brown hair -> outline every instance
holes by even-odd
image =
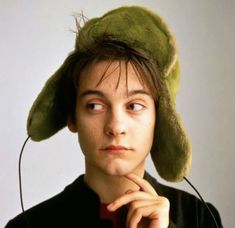
[[[146,84],[150,90],[156,104],[159,96],[160,86],[161,82],[160,79],[160,75],[159,71],[157,67],[149,57],[141,50],[132,49],[122,42],[104,39],[100,41],[95,42],[93,46],[88,49],[84,52],[78,52],[74,53],[72,58],[76,58],[75,64],[73,64],[72,69],[69,70],[67,79],[64,86],[63,85],[66,102],[66,107],[65,107],[67,114],[70,118],[74,119],[76,105],[77,89],[78,89],[80,80],[82,80],[80,76],[84,68],[88,67],[92,64],[100,61],[107,60],[109,63],[105,69],[103,74],[99,81],[97,87],[106,77],[106,73],[109,67],[113,61],[125,61],[126,67],[128,63],[131,63],[134,70],[135,71],[139,81],[143,84]]]

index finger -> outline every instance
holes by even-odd
[[[132,181],[140,187],[142,191],[149,193],[153,195],[158,195],[154,188],[153,188],[149,182],[144,179],[133,173],[132,173],[125,175],[125,177]]]

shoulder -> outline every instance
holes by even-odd
[[[72,221],[76,218],[78,213],[82,215],[87,213],[85,209],[88,204],[94,203],[97,199],[96,194],[90,189],[86,185],[83,180],[83,174],[71,184],[66,187],[63,191],[56,195],[36,205],[22,213],[18,215],[7,223],[6,228],[27,227],[27,222],[33,227],[56,227],[56,223],[60,228],[67,219],[67,222]],[[67,223],[64,227],[66,227]]]
[[[202,202],[199,198],[194,195],[182,190],[167,186],[157,182],[157,180],[147,173],[145,173],[145,178],[155,189],[158,194],[165,197],[169,200],[170,204],[170,216],[174,223],[181,227],[193,227],[193,223],[197,228],[196,223],[201,227],[216,227],[213,219],[213,215],[216,220],[219,226],[222,227],[220,216],[218,210],[210,203],[206,203]],[[209,209],[211,212],[210,214]]]

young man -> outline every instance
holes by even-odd
[[[69,56],[61,67],[48,81],[33,105],[28,118],[28,133],[33,140],[38,141],[48,138],[66,125],[73,132],[78,134],[79,142],[85,159],[85,174],[80,176],[62,192],[50,199],[26,211],[9,222],[6,228],[17,227],[143,227],[154,228],[177,227],[217,227],[222,227],[219,214],[215,208],[210,204],[205,205],[193,195],[160,184],[145,171],[145,160],[150,151],[154,163],[160,175],[165,179],[171,181],[180,181],[187,175],[191,162],[191,147],[180,120],[175,111],[174,99],[177,91],[179,76],[179,64],[174,39],[168,27],[158,15],[140,7],[122,7],[109,12],[102,17],[89,20],[78,32],[75,50]],[[213,212],[213,216],[209,213],[209,209]]]

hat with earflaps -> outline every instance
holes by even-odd
[[[188,174],[191,164],[191,145],[179,116],[176,112],[175,105],[175,98],[177,93],[180,73],[177,50],[175,40],[168,26],[161,17],[145,8],[137,6],[127,6],[118,8],[108,12],[101,17],[88,20],[80,30],[76,38],[75,49],[66,59],[62,65],[48,80],[40,93],[34,102],[28,116],[27,128],[28,134],[33,141],[40,141],[50,137],[66,126],[67,120],[66,112],[62,111],[64,99],[60,99],[64,96],[61,91],[61,82],[66,75],[73,64],[74,58],[71,57],[77,52],[83,52],[95,42],[105,35],[111,39],[125,43],[129,47],[142,50],[145,53],[154,61],[160,71],[160,76],[162,80],[162,88],[159,96],[157,108],[155,134],[153,145],[151,151],[151,156],[155,166],[160,176],[165,180],[175,182],[180,181]]]

